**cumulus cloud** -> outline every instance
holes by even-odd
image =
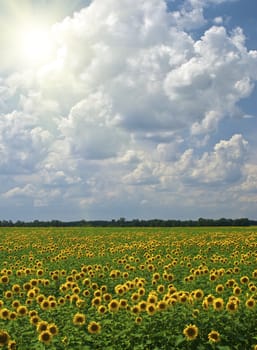
[[[62,120],[59,126],[62,132],[70,143],[71,152],[77,154],[86,159],[103,159],[116,156],[120,151],[128,136],[118,128],[117,124],[118,116],[115,116],[112,110],[112,106],[107,96],[100,92],[98,92],[90,95],[85,99],[76,104],[71,110],[68,118]]]
[[[244,164],[246,159],[247,153],[247,148],[248,142],[239,134],[237,134],[232,136],[230,140],[222,140],[215,145],[214,149],[211,153],[205,152],[202,157],[198,159],[193,161],[194,166],[190,175],[190,179],[191,178],[198,182],[209,183],[217,182],[226,183],[230,184],[241,179],[243,172]]]
[[[252,51],[248,52],[244,44],[244,33],[238,28],[231,34],[227,33],[225,28],[213,26],[207,30],[199,40],[194,41],[191,36],[174,21],[175,12],[169,12],[164,1],[158,0],[150,2],[141,0],[132,8],[129,1],[118,2],[113,0],[103,1],[95,0],[89,6],[55,26],[53,31],[61,53],[57,61],[42,69],[39,75],[40,87],[46,95],[54,96],[64,108],[63,112],[68,114],[75,105],[81,103],[87,96],[100,90],[108,97],[113,109],[113,117],[119,116],[121,126],[130,131],[138,132],[147,130],[178,130],[193,125],[193,132],[211,131],[226,114],[232,114],[238,101],[250,95],[256,79],[256,52]],[[203,9],[204,4],[199,1],[190,3],[194,8]],[[192,17],[199,24],[200,20],[192,13]],[[178,14],[182,15],[185,10],[184,6]]]
[[[198,129],[199,124],[208,132],[208,125],[211,131],[222,116],[228,114],[233,114],[236,104],[240,99],[249,95],[254,87],[253,83],[256,79],[256,70],[251,70],[253,62],[255,61],[255,53],[247,52],[243,44],[244,38],[242,31],[237,29],[231,37],[228,36],[224,27],[212,27],[206,31],[202,38],[194,43],[194,56],[168,73],[164,83],[165,91],[168,96],[173,103],[180,106],[179,112],[188,122],[189,117],[193,123],[193,133]]]
[[[209,143],[213,133],[217,133],[223,120],[239,115],[237,104],[241,99],[249,97],[254,89],[257,78],[257,51],[247,51],[243,30],[235,28],[233,32],[226,31],[221,17],[214,20],[215,25],[206,29],[207,22],[204,16],[204,8],[211,4],[218,5],[226,0],[189,0],[173,11],[164,0],[138,0],[131,6],[131,0],[94,0],[86,7],[52,26],[52,36],[55,46],[55,58],[43,66],[13,73],[0,79],[0,166],[1,172],[13,175],[2,192],[2,196],[10,200],[16,196],[34,197],[34,206],[44,206],[47,202],[47,197],[55,199],[59,196],[75,202],[81,207],[99,205],[107,199],[120,205],[122,196],[132,203],[153,203],[154,191],[162,194],[162,202],[169,203],[164,194],[172,190],[182,197],[186,185],[196,189],[195,196],[202,186],[232,185],[244,179],[249,150],[247,141],[243,134],[233,132],[225,139],[221,136],[212,149]],[[192,31],[203,27],[201,35],[195,40]],[[196,146],[194,138],[200,140]],[[33,174],[33,178],[27,178],[28,174]]]

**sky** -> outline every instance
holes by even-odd
[[[59,0],[0,0],[0,220],[87,220],[127,218],[152,219],[242,218],[257,219],[257,108],[257,2],[253,0],[90,0],[81,1]]]

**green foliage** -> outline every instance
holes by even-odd
[[[8,333],[9,339],[16,342],[19,350],[87,350],[91,349],[128,350],[250,350],[257,342],[256,320],[257,316],[257,285],[256,250],[257,228],[229,228],[231,229],[183,228],[174,229],[162,228],[122,228],[2,228],[0,234],[0,331]],[[51,336],[49,342],[42,339],[42,333],[32,321],[31,312],[39,316],[39,321],[46,321],[48,326],[53,323],[59,330]],[[109,308],[109,302],[105,297],[106,293],[119,302],[124,299],[128,305],[113,313]],[[139,310],[133,312],[133,306],[140,306],[140,300],[150,305],[149,297],[154,295],[156,299],[153,303],[155,311]],[[206,305],[207,295],[222,299],[225,306],[220,310],[216,309],[213,302]],[[94,293],[100,293],[100,304],[106,307],[106,313],[99,312]],[[82,324],[76,324],[73,317],[78,313],[85,315],[86,321]],[[54,301],[53,306],[43,307],[38,297],[43,295],[43,300]],[[28,309],[24,315],[19,315],[19,308],[14,305],[14,300]],[[188,325],[192,325],[197,331],[196,336],[188,334],[184,331]],[[209,339],[211,330],[220,335],[216,342]],[[230,311],[227,305],[233,299],[237,306],[234,312]],[[95,332],[89,328],[91,321],[95,321],[99,328]],[[221,285],[225,288],[220,292],[216,290],[217,285]],[[234,286],[239,287],[240,293],[236,296]],[[17,313],[15,319],[10,319],[11,312]],[[164,302],[165,309],[159,308],[159,302]],[[247,306],[248,300],[253,301],[253,306]],[[5,317],[4,312],[7,308],[9,316]],[[133,298],[138,292],[139,300]],[[195,293],[200,290],[200,297]]]

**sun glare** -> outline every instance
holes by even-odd
[[[35,27],[30,27],[32,28],[27,28],[21,31],[20,49],[23,60],[31,64],[35,64],[42,63],[46,61],[50,58],[52,51],[52,44],[50,35],[47,30]]]

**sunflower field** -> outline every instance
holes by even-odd
[[[246,350],[257,349],[257,227],[237,228],[98,228],[83,227],[85,228],[0,228],[0,348],[7,349],[32,350],[48,349],[55,350],[67,349],[76,350],[104,349],[109,350],[170,350],[174,349],[197,350]]]

